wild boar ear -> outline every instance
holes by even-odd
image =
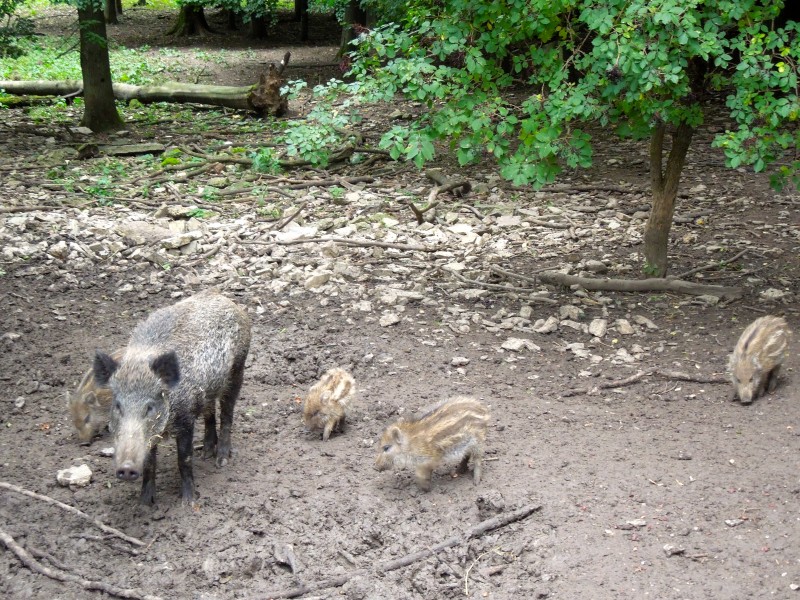
[[[395,425],[389,429],[389,434],[393,442],[394,443],[398,444],[402,442],[404,438],[404,435],[400,429],[400,428]]]
[[[331,399],[332,393],[330,390],[324,391],[320,398],[320,402],[321,404],[325,404],[329,403]]]
[[[99,350],[96,350],[93,369],[96,382],[100,385],[104,386],[108,384],[108,382],[113,374],[117,369],[119,365],[111,356]]]
[[[177,355],[175,351],[169,351],[153,359],[150,365],[152,371],[161,378],[165,385],[169,387],[174,387],[178,382],[180,378],[180,373],[178,359]]]

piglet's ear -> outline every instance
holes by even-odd
[[[175,351],[170,351],[159,356],[152,360],[150,366],[152,371],[169,387],[174,387],[178,382],[180,378],[180,373],[178,359]]]
[[[103,386],[107,385],[111,377],[118,367],[118,363],[109,355],[99,350],[96,350],[93,369],[96,382],[100,385]]]

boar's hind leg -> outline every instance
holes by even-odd
[[[216,455],[218,438],[217,436],[215,408],[216,400],[212,399],[207,405],[204,414],[204,420],[205,426],[203,446],[203,458],[206,459]]]
[[[235,404],[241,388],[243,377],[245,358],[235,363],[231,369],[229,382],[222,395],[220,401],[220,430],[219,439],[217,447],[217,455],[216,462],[217,466],[225,466],[231,454],[231,431]]]
[[[181,495],[183,504],[192,504],[194,497],[193,468],[192,466],[193,452],[193,446],[194,421],[191,417],[176,423],[176,434],[178,465],[181,478]]]
[[[143,472],[143,477],[141,494],[140,499],[141,504],[149,506],[155,504],[155,482],[156,466],[157,446],[153,446],[149,451],[146,457]]]

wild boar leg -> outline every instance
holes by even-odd
[[[767,375],[766,391],[770,393],[774,391],[777,386],[779,372],[782,365],[778,365]]]
[[[140,501],[142,505],[152,506],[155,502],[155,480],[157,456],[157,446],[154,445],[148,452],[145,458],[143,473],[142,487],[141,492]]]
[[[193,453],[193,444],[194,420],[189,418],[181,422],[176,424],[176,436],[178,465],[181,478],[181,496],[183,504],[187,505],[192,503],[194,498],[193,469],[192,467]]]
[[[417,467],[416,472],[416,483],[421,490],[426,492],[431,490],[431,482],[433,469],[431,465],[428,464],[424,464]]]
[[[330,419],[326,424],[324,428],[323,435],[323,441],[327,441],[329,439],[330,435],[334,428],[336,421]]]
[[[231,454],[231,432],[234,408],[242,385],[245,362],[243,358],[241,361],[234,364],[231,370],[230,381],[222,395],[220,402],[220,435],[217,447],[217,455],[216,464],[221,467],[226,465]]]
[[[218,440],[216,426],[216,417],[215,402],[213,399],[207,407],[204,414],[204,421],[205,425],[203,447],[203,458],[207,459],[217,454],[217,446]]]

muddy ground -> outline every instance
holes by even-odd
[[[217,257],[200,263],[175,259],[169,271],[143,260],[80,262],[79,266],[48,256],[2,261],[0,280],[0,403],[0,480],[55,498],[145,542],[144,548],[131,545],[54,506],[0,488],[0,527],[46,566],[163,598],[211,599],[260,598],[341,575],[347,583],[306,593],[305,598],[381,599],[488,598],[696,599],[793,598],[800,583],[800,402],[797,352],[790,352],[778,389],[747,407],[734,400],[730,385],[650,377],[624,387],[572,394],[606,380],[620,380],[651,367],[703,376],[723,376],[728,354],[745,324],[765,313],[785,315],[793,329],[800,332],[797,195],[772,193],[764,178],[723,168],[721,157],[708,151],[709,130],[699,135],[683,185],[686,190],[705,184],[705,205],[715,208],[705,220],[676,223],[673,233],[673,272],[680,273],[719,258],[710,247],[749,248],[734,269],[708,271],[705,281],[746,287],[743,299],[719,304],[674,294],[583,293],[540,285],[558,305],[544,305],[527,294],[489,293],[472,299],[459,294],[440,272],[398,267],[398,255],[360,247],[343,249],[337,260],[364,269],[359,285],[323,294],[296,283],[275,291],[264,277],[233,277]],[[197,457],[194,470],[199,499],[194,509],[181,507],[174,442],[160,444],[155,508],[138,507],[139,484],[115,481],[108,436],[81,447],[69,421],[63,396],[77,384],[97,347],[108,350],[124,345],[131,328],[149,312],[214,283],[253,315],[253,340],[234,422],[234,458],[224,470]],[[483,481],[478,486],[443,467],[435,474],[432,492],[420,493],[407,472],[376,472],[372,467],[381,430],[393,420],[450,395],[473,394],[492,408]],[[461,313],[495,320],[531,308],[530,321],[553,316],[564,305],[579,307],[580,321],[648,318],[656,327],[637,326],[628,337],[615,330],[596,340],[566,326],[551,334],[515,333],[540,347],[516,352],[500,348],[510,332],[458,320]],[[352,370],[358,390],[348,430],[325,443],[301,429],[301,399],[326,368],[339,365]],[[90,598],[104,595],[33,573],[6,548],[0,555],[0,595],[5,598]],[[643,146],[610,143],[598,149],[597,169],[564,180],[577,184],[647,186],[642,164]],[[484,520],[526,506],[539,507],[527,517],[391,572],[378,572],[382,563],[433,547]],[[353,309],[378,284],[421,293],[404,306],[397,324],[381,327],[377,313]],[[521,230],[525,250],[503,254],[502,266],[518,273],[534,273],[546,229]],[[625,265],[641,247],[606,241],[601,227],[582,256]],[[56,484],[56,471],[82,463],[94,471],[90,486],[71,489]],[[499,212],[549,207],[553,199],[518,188]],[[72,235],[42,222],[28,226],[27,235],[50,242]],[[35,153],[39,138],[22,127],[6,147]],[[129,218],[126,207],[92,206],[80,218]],[[593,364],[564,348],[580,340],[603,360]],[[19,229],[3,214],[0,243],[14,246]],[[636,355],[632,363],[614,359],[622,345]],[[556,253],[549,262],[568,264],[576,258]],[[606,203],[615,193],[600,190],[593,201]],[[422,182],[424,176],[407,167],[403,176]],[[763,299],[768,288],[782,291],[781,299]],[[681,202],[686,211],[696,206],[690,196]],[[237,246],[242,257],[255,247]],[[10,111],[24,125],[24,112]]]

